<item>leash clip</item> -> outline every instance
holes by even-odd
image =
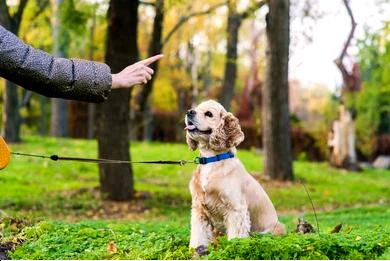
[[[200,157],[195,157],[194,162],[196,164],[200,164]]]
[[[207,164],[207,159],[203,157],[196,157],[194,161],[195,164]]]

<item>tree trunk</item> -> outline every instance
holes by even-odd
[[[47,128],[46,117],[47,113],[46,108],[48,102],[48,98],[44,96],[40,95],[39,94],[40,112],[39,130],[39,134],[42,136],[46,136],[47,134]]]
[[[151,131],[147,129],[153,126],[153,118],[151,114],[150,103],[150,95],[153,89],[154,81],[157,74],[158,70],[159,61],[158,61],[148,66],[154,70],[154,77],[150,80],[149,80],[145,86],[143,86],[138,95],[136,101],[137,101],[138,109],[136,113],[134,122],[138,124],[138,139],[149,140]],[[157,0],[155,6],[155,16],[153,26],[153,30],[152,37],[149,44],[148,53],[148,57],[155,55],[160,54],[162,50],[162,36],[164,17],[164,0]]]
[[[61,99],[55,98],[51,98],[51,135],[57,137],[64,137],[68,136],[68,116],[67,112],[68,106],[68,101]],[[68,37],[64,34],[64,30],[61,29],[61,13],[59,9],[62,4],[64,0],[53,0],[53,15],[52,19],[53,29],[53,50],[54,56],[59,57],[66,57],[66,50],[67,48],[65,39]]]
[[[93,139],[95,138],[96,118],[96,105],[91,103],[89,103],[88,106],[88,128],[87,138],[89,139]]]
[[[138,60],[137,35],[138,11],[138,1],[118,0],[111,0],[108,11],[108,29],[105,61],[111,68],[113,73],[117,73],[125,67]],[[129,145],[129,135],[130,89],[121,89],[112,91],[109,98],[106,102],[98,105],[99,116],[98,117],[98,135],[99,157],[111,159],[130,160]],[[131,165],[121,164],[100,164],[100,188],[102,193],[107,199],[121,201],[132,199],[134,192],[133,176]]]
[[[289,0],[269,0],[269,12],[267,15],[267,42],[265,82],[263,94],[263,123],[264,165],[266,175],[268,175],[273,179],[283,180],[284,181],[293,179],[292,162],[289,119],[288,78],[289,44]]]
[[[51,135],[57,137],[64,137],[68,136],[67,111],[68,106],[66,100],[59,99],[55,98],[52,98],[51,101]]]
[[[17,85],[9,81],[5,81],[4,105],[3,114],[3,126],[4,126],[2,135],[7,142],[20,142],[20,124],[19,105],[17,89]]]
[[[89,103],[77,101],[69,101],[68,106],[68,131],[69,137],[76,138],[87,138],[88,136],[88,115],[89,111],[88,109]]]
[[[339,118],[333,122],[333,126],[328,138],[328,144],[330,152],[330,156],[329,160],[331,165],[335,167],[344,168],[355,171],[360,170],[357,164],[357,160],[355,144],[356,137],[355,136],[355,125],[354,118],[351,112],[354,111],[354,101],[347,109],[343,103],[347,94],[352,94],[351,98],[355,100],[354,92],[358,92],[361,87],[361,79],[358,64],[353,65],[351,72],[349,72],[345,66],[343,61],[347,54],[347,50],[353,38],[356,27],[356,23],[351,9],[349,4],[349,0],[343,0],[346,9],[351,21],[351,29],[348,35],[347,41],[344,45],[339,57],[335,61],[335,62],[341,73],[343,80],[343,85],[341,91],[341,98],[340,96],[341,103],[339,107]]]
[[[346,109],[344,105],[340,105],[339,110],[339,118],[333,122],[332,130],[328,138],[328,146],[330,150],[330,164],[335,167],[339,167],[352,170],[358,170],[357,163],[357,159],[355,147],[355,124],[354,120],[350,111]]]
[[[3,110],[3,129],[2,134],[4,138],[8,142],[20,142],[20,126],[21,122],[19,110],[19,106],[18,89],[17,85],[9,81],[5,80],[5,86]],[[21,17],[9,16],[9,12],[8,8],[6,4],[2,5],[0,8],[0,21],[3,26],[8,30],[18,36],[20,26],[21,18],[26,4],[18,7],[18,12],[21,8]]]
[[[96,135],[96,104],[90,103],[88,105],[88,124],[87,122],[88,133],[87,135],[88,139],[94,139]],[[94,60],[94,54],[95,46],[94,42],[96,27],[96,18],[97,14],[96,14],[98,6],[98,3],[95,2],[94,6],[92,19],[90,29],[90,33],[89,54],[89,58],[90,60]]]
[[[237,5],[236,0],[230,0],[228,4],[228,9],[229,11],[228,15],[227,32],[227,49],[225,65],[224,78],[222,92],[220,96],[220,101],[223,106],[228,110],[230,109],[231,102],[233,98],[236,78],[237,72],[237,50],[239,31],[241,23],[241,15],[237,13]]]

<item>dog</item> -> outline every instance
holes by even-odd
[[[239,120],[231,113],[226,111],[221,104],[212,100],[201,103],[195,108],[188,111],[185,117],[186,140],[191,150],[199,149],[202,162],[194,173],[189,186],[192,198],[190,247],[195,249],[198,255],[208,254],[208,243],[219,233],[226,233],[228,239],[248,237],[251,232],[270,233],[277,235],[285,234],[284,225],[278,221],[277,213],[270,199],[262,187],[246,170],[238,158],[234,157],[235,149],[244,139],[244,135],[239,124]],[[204,158],[215,160],[218,154],[217,161],[205,164]]]

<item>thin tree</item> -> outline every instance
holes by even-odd
[[[333,122],[332,131],[329,133],[328,144],[330,151],[330,159],[329,157],[330,164],[336,167],[346,168],[352,170],[358,170],[355,143],[356,138],[355,131],[354,98],[354,93],[360,91],[361,87],[361,80],[359,67],[358,63],[354,63],[350,72],[344,65],[344,60],[347,54],[348,47],[349,47],[353,38],[356,27],[356,23],[348,0],[342,0],[350,19],[351,24],[351,28],[346,41],[339,56],[335,61],[336,64],[341,73],[343,81],[343,85],[341,89],[341,98],[340,96],[341,103],[339,107],[339,116],[337,120]],[[348,105],[348,98],[350,98],[350,101]]]
[[[62,18],[62,6],[65,0],[52,0],[52,9],[53,13],[52,20],[53,48],[53,55],[56,57],[67,57],[68,37],[67,32],[63,28],[62,21],[61,16]],[[51,98],[51,112],[50,123],[51,127],[50,132],[51,135],[57,137],[64,137],[68,136],[68,114],[67,116],[68,101],[63,99],[55,98]]]
[[[117,0],[110,0],[109,7],[107,16],[108,20],[108,30],[107,37],[105,61],[111,68],[113,73],[117,73],[130,64],[138,61],[137,30],[139,1]],[[99,153],[99,158],[110,158],[124,160],[130,160],[129,145],[129,117],[130,107],[129,105],[131,93],[129,89],[123,89],[119,90],[112,90],[109,99],[103,103],[98,105],[98,120],[97,129]],[[102,164],[99,166],[100,172],[100,189],[104,197],[111,200],[123,201],[131,199],[134,193],[133,178],[133,174],[131,165],[121,164]]]
[[[21,121],[19,111],[19,107],[18,90],[17,85],[9,81],[5,81],[4,97],[3,120],[3,131],[2,136],[9,142],[20,142],[20,125]],[[15,13],[11,14],[10,10],[8,7],[6,0],[0,0],[0,24],[10,31],[16,35],[18,35],[24,11],[27,4],[28,0],[21,0],[19,4]]]
[[[19,101],[17,85],[9,81],[5,81],[3,113],[3,127],[2,136],[9,142],[20,142],[20,131],[21,119],[19,110],[25,102],[27,103],[29,98],[22,102]],[[28,2],[28,0],[20,0],[15,12],[12,14],[6,0],[0,0],[0,24],[16,35],[18,36],[24,12]],[[33,18],[37,18],[46,8],[49,4],[49,0],[36,0],[37,7],[37,11],[33,14]],[[26,97],[32,97],[28,90],[26,93]]]
[[[246,10],[242,12],[237,12],[237,0],[228,0],[228,7],[227,36],[227,48],[225,62],[225,66],[223,86],[222,91],[220,94],[220,101],[223,106],[228,110],[230,109],[231,102],[234,96],[234,92],[235,84],[237,73],[237,58],[238,56],[237,47],[239,40],[239,31],[243,20],[247,18],[257,10],[262,7],[265,3],[265,1],[257,1]]]
[[[94,60],[94,54],[95,48],[94,41],[96,28],[97,16],[98,3],[94,1],[93,5],[92,10],[91,24],[89,30],[89,58],[90,60]],[[90,103],[88,105],[88,115],[87,132],[88,130],[87,137],[92,140],[95,136],[96,126],[96,104]]]
[[[266,20],[267,24],[266,30],[267,36],[266,67],[265,82],[263,92],[263,115],[262,119],[264,152],[264,167],[265,174],[270,176],[270,178],[284,181],[293,179],[291,147],[289,119],[289,103],[288,72],[289,50],[289,9],[290,5],[289,0],[268,0],[269,10]]]
[[[148,133],[148,128],[146,127],[150,121],[150,108],[148,100],[154,84],[155,77],[152,77],[142,89],[139,93],[136,98],[137,104],[139,107],[136,114],[136,118],[135,122],[141,123],[140,130],[138,134],[140,139],[150,140],[150,133]],[[164,0],[156,0],[154,5],[155,9],[155,15],[153,25],[152,37],[149,43],[148,52],[148,57],[150,57],[161,53],[163,45],[162,42],[162,37],[164,17]],[[155,76],[158,72],[159,66],[158,67],[159,61],[158,61],[150,65],[150,66],[154,71]]]
[[[75,39],[73,38],[87,39],[87,47],[85,51],[88,53],[88,59],[94,61],[94,52],[96,48],[94,41],[97,19],[97,12],[98,4],[95,2],[88,3],[85,7],[79,10],[76,6],[76,0],[67,0],[62,6],[61,11],[63,26],[67,34],[72,36],[70,38]],[[88,137],[93,139],[95,136],[95,111],[96,105],[92,103],[81,102],[72,100],[73,101],[68,101],[67,108],[68,137],[84,138]]]
[[[175,25],[169,30],[164,38],[162,37],[164,16],[164,0],[157,0],[154,4],[156,13],[154,19],[152,37],[149,44],[148,53],[148,57],[161,53],[164,46],[168,43],[171,38],[186,22],[195,17],[206,15],[211,13],[220,7],[226,5],[226,2],[219,3],[201,11],[197,11],[180,17]],[[138,138],[150,139],[150,131],[146,130],[148,124],[151,120],[150,109],[150,103],[149,99],[153,89],[154,83],[154,78],[156,78],[159,66],[158,61],[150,66],[155,71],[154,76],[142,89],[136,97],[138,108],[135,115],[136,115],[134,122],[138,124]],[[150,5],[150,3],[143,2],[141,3]]]

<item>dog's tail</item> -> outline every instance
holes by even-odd
[[[286,232],[284,224],[283,224],[278,221],[275,225],[273,230],[272,233],[274,235],[282,235],[286,234]]]

